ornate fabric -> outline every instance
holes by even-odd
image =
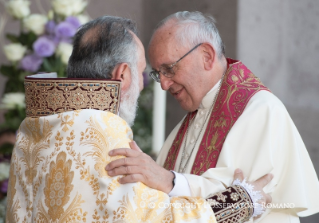
[[[253,214],[253,209],[252,202],[248,193],[243,187],[239,186],[231,186],[225,190],[218,193],[207,199],[206,200],[211,206],[215,214],[216,220],[217,218],[218,223],[240,223],[248,221]]]
[[[177,157],[178,154],[182,143],[184,139],[185,134],[190,123],[193,118],[196,114],[198,112],[194,111],[196,112],[189,113],[184,120],[176,136],[168,155],[164,164],[164,168],[165,168],[168,170],[174,170],[175,165]]]
[[[272,93],[265,90],[261,90],[251,97],[243,112],[229,132],[224,143],[215,168],[210,168],[200,176],[191,174],[191,169],[201,142],[200,140],[191,145],[186,144],[186,148],[191,148],[195,145],[194,152],[190,157],[189,164],[183,174],[187,180],[192,196],[197,196],[207,198],[212,194],[223,190],[233,182],[233,176],[235,168],[240,168],[243,172],[248,181],[254,181],[268,173],[272,173],[274,177],[270,183],[264,187],[264,192],[272,195],[272,203],[267,208],[264,214],[253,222],[260,223],[295,223],[300,222],[299,217],[308,216],[319,212],[318,200],[319,194],[319,184],[317,175],[304,143],[296,127],[283,103]],[[203,125],[206,126],[208,122],[203,121],[217,92],[217,88],[213,88],[203,99],[192,124],[188,130],[192,139],[197,137],[202,138],[204,133],[195,127]],[[175,138],[182,123],[182,120],[174,129],[166,140],[157,159],[159,165],[163,166]],[[178,171],[182,153],[179,153],[174,171]],[[276,73],[276,69],[270,72]]]
[[[120,90],[121,82],[119,81],[107,80],[58,78],[38,78],[30,76],[25,78],[26,115],[28,117],[38,117],[50,115],[68,111],[83,109],[95,109],[103,111],[109,111],[115,114],[118,114],[119,106]]]
[[[44,78],[27,78],[25,82],[27,99],[28,117],[22,122],[17,135],[17,139],[12,156],[9,183],[6,222],[43,222],[47,223],[80,222],[101,223],[114,222],[216,222],[213,211],[209,205],[203,198],[181,197],[174,197],[170,199],[167,194],[150,188],[141,183],[120,184],[117,177],[109,177],[104,167],[112,161],[123,157],[120,156],[112,157],[108,156],[109,151],[118,148],[129,148],[129,143],[133,138],[132,131],[125,121],[118,116],[112,113],[118,110],[120,83],[103,80],[84,80]],[[74,110],[80,108],[102,109],[98,110],[89,109]],[[49,115],[53,113],[59,114]]]
[[[210,168],[214,168],[215,167],[224,142],[230,130],[242,113],[251,97],[258,92],[262,90],[268,90],[260,81],[257,77],[255,77],[249,69],[240,62],[234,60],[228,59],[229,68],[227,70],[217,97],[217,99],[210,117],[193,165],[191,173],[193,174],[200,175]],[[175,138],[167,156],[164,167],[168,169],[174,169],[176,159],[183,141],[183,137],[189,125],[189,121],[194,115],[194,113],[189,113],[184,120]]]
[[[7,217],[7,222],[88,222],[92,223],[105,222],[216,222],[213,212],[208,203],[203,198],[181,197],[174,197],[170,199],[167,194],[150,188],[141,183],[127,184],[118,184],[118,177],[109,177],[104,168],[110,161],[121,158],[108,156],[109,151],[116,148],[129,147],[129,143],[132,139],[132,131],[123,119],[109,112],[85,109],[81,110],[71,111],[39,118],[26,118],[21,125],[17,137],[17,142],[14,149],[12,158],[8,196]]]

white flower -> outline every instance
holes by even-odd
[[[56,55],[60,56],[62,61],[64,64],[68,64],[69,57],[70,57],[72,53],[73,47],[71,44],[63,42],[61,42],[58,46],[56,51]]]
[[[78,15],[79,14],[84,10],[87,5],[87,2],[84,0],[53,0],[52,3],[53,10],[58,14],[64,16]]]
[[[5,46],[4,47],[4,52],[8,60],[14,62],[21,60],[25,53],[27,49],[27,48],[19,43],[11,43],[13,44],[9,44]]]
[[[82,14],[75,17],[80,21],[81,26],[82,25],[90,21],[92,19],[88,16],[86,15],[82,15]]]
[[[9,13],[14,17],[20,19],[21,19],[29,15],[30,13],[30,7],[29,9],[30,2],[25,0],[11,0],[6,3],[6,8]]]
[[[0,181],[4,180],[9,178],[10,164],[11,163],[2,162],[4,163],[0,163]]]
[[[49,20],[53,20],[54,18],[54,14],[53,10],[49,10],[47,16]]]
[[[24,17],[23,23],[24,27],[28,30],[33,32],[38,35],[40,35],[44,33],[45,29],[45,24],[47,23],[48,19],[46,16],[39,14],[33,14],[29,16],[25,18]]]
[[[25,102],[25,94],[20,92],[17,92],[13,93],[6,93],[4,96],[0,105],[0,109],[13,109],[17,107],[24,108],[26,107]]]

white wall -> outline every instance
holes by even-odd
[[[269,0],[265,1],[259,0],[238,0],[237,53],[237,58],[244,62],[247,66],[256,76],[260,77],[264,84],[271,89],[274,94],[282,100],[295,123],[303,139],[318,174],[319,170],[319,71],[319,0]],[[319,214],[305,219],[301,219],[302,222],[312,223],[319,222]]]

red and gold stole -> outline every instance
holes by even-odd
[[[209,119],[207,127],[197,153],[191,172],[193,174],[200,175],[210,168],[215,168],[217,163],[218,158],[228,133],[244,110],[251,97],[261,90],[265,90],[269,91],[249,69],[239,61],[234,60],[227,58],[228,67],[219,92],[213,110]],[[173,170],[187,129],[192,118],[196,115],[196,111],[188,114],[185,118],[176,136],[165,160],[164,167],[169,170]]]

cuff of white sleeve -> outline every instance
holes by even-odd
[[[188,182],[186,178],[183,174],[178,173],[174,171],[172,171],[175,175],[175,185],[171,191],[168,195],[171,197],[176,196],[191,196],[191,193],[190,188],[188,184]]]
[[[246,182],[246,179],[242,180],[244,181],[241,181],[238,179],[236,179],[233,183],[233,185],[237,185],[241,186],[246,190],[250,197],[253,202],[254,211],[252,217],[256,217],[264,213],[265,211],[265,210],[261,204],[257,202],[262,199],[262,195],[260,191],[255,191],[253,185]]]

